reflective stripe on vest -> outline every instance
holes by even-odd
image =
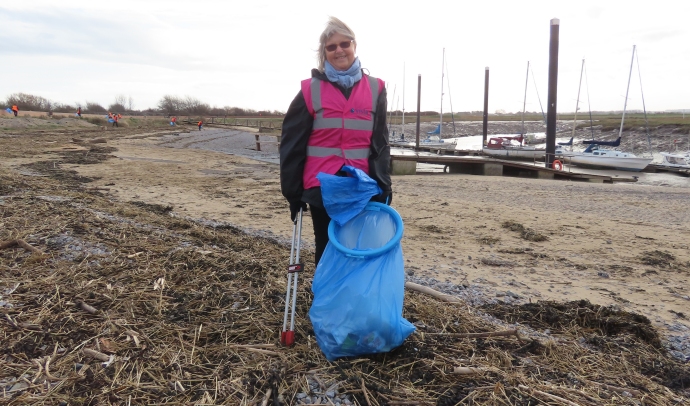
[[[344,165],[350,165],[369,174],[369,164],[368,159],[371,153],[371,141],[379,96],[383,83],[380,79],[365,76],[353,86],[349,99],[334,84],[314,78],[302,81],[302,90],[308,110],[314,119],[311,133],[306,150],[306,158],[303,175],[303,184],[306,189],[321,186],[316,176],[319,173],[335,174]]]
[[[379,91],[379,84],[377,79],[371,77],[368,81],[372,94],[372,107],[370,115],[371,119],[367,121],[361,120],[334,118],[323,118],[323,113],[321,97],[321,80],[312,77],[310,86],[313,106],[316,116],[314,120],[313,129],[323,129],[342,128],[356,130],[373,131],[373,119],[378,101]]]
[[[346,159],[364,159],[368,158],[370,154],[370,148],[354,149],[349,149],[345,150],[343,156],[343,151],[339,148],[334,148],[311,146],[307,146],[307,156],[318,157],[322,157],[335,156],[342,157]]]

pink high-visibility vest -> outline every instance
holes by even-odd
[[[379,95],[386,84],[380,79],[364,75],[361,80],[355,84],[348,100],[338,88],[329,82],[313,78],[302,81],[301,86],[306,105],[314,120],[312,131],[308,142],[305,166],[303,174],[303,184],[305,189],[321,186],[316,176],[320,172],[334,174],[344,165],[350,165],[368,173],[371,140]]]

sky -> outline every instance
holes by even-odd
[[[540,111],[547,108],[550,27],[552,18],[559,19],[558,112],[574,112],[580,91],[579,111],[623,110],[633,47],[637,45],[627,109],[646,109],[650,111],[690,109],[690,2],[677,0],[635,1],[474,1],[470,2],[429,0],[422,2],[378,1],[349,2],[290,0],[215,1],[135,0],[66,2],[24,0],[0,3],[0,101],[17,92],[39,95],[57,102],[74,105],[95,102],[107,107],[119,94],[133,99],[135,109],[155,108],[163,95],[191,96],[213,106],[285,111],[316,63],[317,41],[330,15],[345,21],[356,34],[357,54],[364,69],[387,82],[389,110],[398,109],[414,114],[417,103],[417,77],[421,75],[421,110],[472,111],[483,110],[485,68],[490,68],[489,111],[520,112],[526,97],[526,111]],[[526,64],[530,62],[531,71],[525,97]],[[579,86],[583,58],[586,74]],[[447,69],[442,81],[444,50]]]

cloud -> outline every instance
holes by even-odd
[[[684,31],[676,29],[657,29],[644,32],[644,31],[639,34],[639,38],[645,41],[654,42],[658,42],[665,41],[671,39],[675,37],[679,37],[686,34]]]
[[[130,14],[119,11],[94,13],[71,9],[56,9],[45,11],[10,10],[5,8],[0,8],[0,25],[3,29],[0,33],[0,55],[11,56],[33,56],[37,57],[60,56],[85,60],[149,65],[168,68],[185,70],[194,69],[201,64],[202,60],[194,57],[176,58],[170,50],[156,41],[152,31],[170,31],[168,26],[154,16],[145,17],[138,14]]]

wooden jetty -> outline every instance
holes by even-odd
[[[418,154],[397,154],[391,155],[392,175],[415,175],[417,163],[444,165],[444,172],[453,173],[492,176],[508,176],[541,179],[549,179],[594,182],[599,183],[630,182],[637,182],[637,176],[623,177],[576,172],[572,172],[568,170],[556,170],[528,163],[490,158],[479,156],[436,155]]]
[[[679,174],[683,176],[690,176],[690,169],[669,167],[662,165],[654,164],[650,164],[642,171],[650,173],[665,172],[670,172]]]

